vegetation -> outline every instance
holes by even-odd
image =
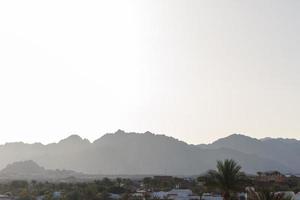
[[[267,190],[264,189],[264,190],[256,192],[252,190],[248,191],[248,199],[251,200],[291,200],[293,199],[292,196],[286,196],[282,193],[278,193]]]
[[[227,159],[223,161],[217,161],[217,170],[210,170],[207,174],[205,181],[206,179],[206,185],[210,187],[215,187],[221,190],[223,194],[224,199],[226,200],[230,199],[232,191],[233,192],[234,192],[238,191],[246,177],[244,173],[241,172],[241,166],[237,164],[234,160],[230,159]]]
[[[101,180],[97,180],[88,182],[58,182],[22,181],[13,181],[4,183],[0,183],[0,194],[8,194],[15,197],[16,200],[32,200],[42,196],[44,200],[109,200],[112,193],[120,196],[121,200],[138,200],[141,198],[132,194],[139,190],[145,191],[145,199],[151,199],[150,192],[161,191],[168,191],[175,188],[186,189],[190,189],[195,194],[200,195],[204,192],[208,192],[222,194],[225,200],[237,200],[237,192],[245,192],[246,185],[252,190],[247,190],[249,196],[249,200],[291,200],[291,199],[279,193],[275,193],[275,191],[289,191],[300,192],[300,178],[293,176],[288,178],[283,182],[261,182],[256,179],[257,176],[246,176],[241,170],[241,166],[233,160],[226,160],[217,162],[216,170],[212,170],[196,179],[192,178],[183,178],[167,176],[162,176],[146,177],[142,180],[138,179],[132,179],[119,178],[113,179],[105,178]]]
[[[109,200],[109,193],[120,194],[120,195],[131,191],[131,189],[134,185],[131,180],[127,179],[123,179],[111,180],[107,178],[102,179],[104,180],[99,180],[91,182],[65,183],[36,182],[36,181],[29,182],[25,181],[13,181],[10,183],[4,183],[0,184],[0,191],[3,195],[8,193],[13,196],[17,196],[19,200],[29,200],[34,199],[39,196],[44,196],[45,200],[59,199],[64,200]]]

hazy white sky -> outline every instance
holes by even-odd
[[[243,133],[255,137],[287,137],[300,138],[300,0],[253,0],[249,1],[235,0],[202,0],[113,1],[89,1],[61,0],[41,1],[41,0],[0,1],[0,143],[13,141],[40,142],[47,143],[59,140],[71,134],[78,134],[86,138],[93,140],[108,132],[113,132],[120,128],[129,131],[143,132],[148,131],[173,136],[189,143],[205,143],[232,133]]]

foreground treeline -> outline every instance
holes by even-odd
[[[297,194],[300,190],[300,181],[298,177],[294,177],[292,176],[288,178],[276,171],[263,173],[259,172],[257,176],[246,175],[241,169],[241,167],[234,160],[230,159],[225,159],[227,160],[217,162],[216,170],[212,170],[208,171],[205,175],[199,177],[198,181],[203,183],[202,191],[210,191],[219,192],[222,196],[224,200],[234,199],[238,199],[238,193],[247,193],[247,198],[254,200],[273,200],[271,199],[282,200],[293,199],[293,197],[286,195],[285,191],[289,191]]]
[[[31,181],[12,181],[0,184],[0,193],[11,197],[11,199],[26,200],[101,200],[118,199],[125,200],[148,199],[156,199],[151,196],[152,192],[163,191],[169,191],[173,189],[189,189],[196,195],[200,196],[204,193],[219,194],[226,200],[230,199],[235,200],[239,199],[237,194],[242,192],[248,194],[248,199],[257,200],[286,200],[291,198],[275,192],[282,191],[292,191],[296,193],[300,191],[300,178],[291,176],[279,181],[269,181],[266,179],[261,179],[262,175],[250,176],[243,173],[241,167],[233,160],[218,161],[215,170],[211,170],[202,176],[191,178],[183,178],[167,176],[162,176],[146,177],[142,179],[127,179],[122,178],[110,179],[106,178],[99,180],[84,182],[41,182],[33,180]],[[138,191],[143,191],[143,196],[136,196]]]
[[[0,184],[0,190],[1,194],[5,194],[11,196],[20,200],[28,200],[37,199],[50,200],[54,199],[71,200],[100,200],[109,199],[110,193],[117,194],[124,194],[124,197],[127,193],[131,193],[138,186],[134,182],[129,179],[124,179],[118,178],[113,180],[106,178],[102,180],[98,180],[91,182],[64,183],[46,182],[38,182],[34,180],[29,182],[27,181],[13,181],[8,183],[4,183]]]

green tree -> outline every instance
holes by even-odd
[[[122,183],[122,178],[118,178],[120,177],[116,178],[117,186],[120,187],[121,187]]]
[[[248,199],[251,200],[291,200],[294,198],[291,196],[285,196],[284,193],[278,193],[272,192],[268,190],[264,190],[256,192],[252,190],[251,190],[249,191],[248,192]]]
[[[241,172],[241,166],[237,164],[238,163],[231,159],[226,159],[223,161],[217,161],[217,170],[212,170],[208,172],[207,177],[207,184],[210,186],[216,187],[222,191],[223,193],[223,197],[225,200],[229,200],[231,197],[231,193],[237,191],[240,185],[244,179],[245,178],[245,174]]]

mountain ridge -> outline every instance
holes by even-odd
[[[78,178],[85,178],[89,176],[74,171],[68,170],[57,170],[59,169],[54,170],[46,169],[35,162],[31,160],[26,160],[24,161],[19,161],[9,164],[3,169],[0,172],[0,180],[61,180],[66,179],[71,177]]]
[[[82,140],[83,141],[88,141],[89,143],[93,143],[98,140],[105,136],[109,135],[120,134],[135,134],[139,135],[148,134],[158,136],[163,136],[177,140],[185,143],[189,145],[195,145],[193,146],[204,145],[209,145],[219,140],[232,137],[238,136],[242,136],[253,139],[263,141],[274,140],[278,140],[285,141],[293,143],[294,142],[298,142],[300,143],[299,139],[292,138],[276,137],[271,137],[257,138],[249,136],[245,134],[236,133],[230,134],[221,138],[214,140],[213,142],[196,144],[186,142],[183,140],[178,139],[171,136],[166,135],[162,134],[156,134],[149,131],[143,132],[145,133],[130,132],[126,132],[123,130],[119,129],[115,132],[111,133],[106,133],[99,137],[100,138],[95,139],[92,141],[79,135],[80,134],[72,134],[62,139],[61,138],[58,142],[54,142],[43,144],[45,143],[37,142],[29,143],[21,141],[10,142],[6,142],[2,144],[0,144],[0,148],[1,146],[12,145],[23,144],[32,145],[45,146],[53,144],[57,144],[66,140],[77,138]]]
[[[31,160],[48,169],[68,169],[84,173],[93,174],[159,174],[182,175],[193,175],[203,173],[209,169],[214,168],[216,161],[228,158],[232,158],[238,161],[246,172],[251,173],[267,170],[278,170],[284,172],[300,172],[300,162],[285,158],[289,154],[295,156],[291,148],[286,145],[285,141],[275,139],[264,141],[239,134],[234,134],[216,141],[210,144],[202,145],[193,145],[169,136],[161,135],[157,135],[150,132],[140,133],[131,132],[127,133],[121,130],[116,131],[118,132],[106,134],[92,142],[77,135],[72,135],[58,142],[45,145],[38,143],[33,144],[19,143],[0,145],[0,158],[4,161],[0,163],[0,169],[4,168],[7,164],[18,161]],[[275,151],[278,155],[272,156],[270,149],[274,147],[274,143],[282,152],[288,153],[279,153]],[[296,150],[300,149],[297,141],[291,145]]]

